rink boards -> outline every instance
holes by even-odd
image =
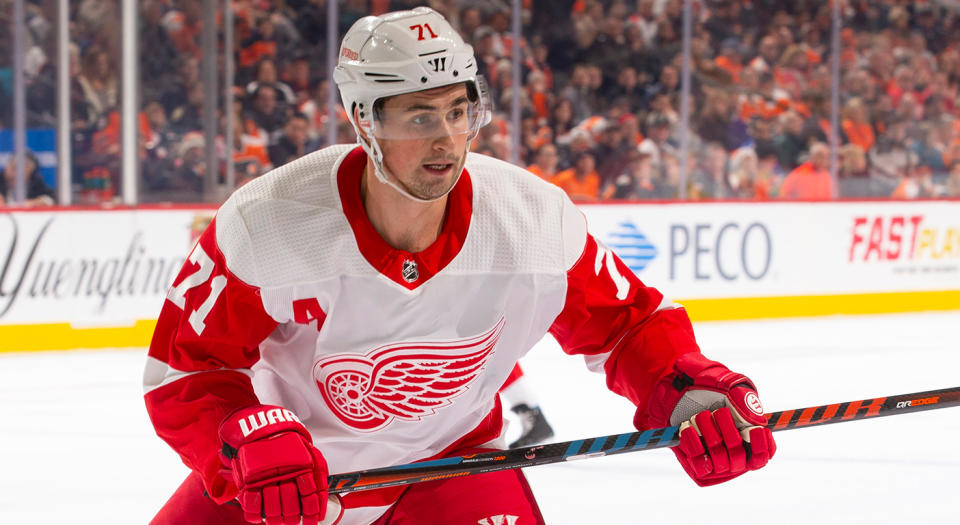
[[[960,309],[960,201],[927,201],[919,202],[845,202],[755,203],[751,202],[594,204],[581,206],[594,236],[617,252],[643,281],[686,306],[695,321]],[[0,351],[147,346],[167,290],[200,232],[214,215],[211,207],[148,208],[107,210],[9,211],[0,214]]]

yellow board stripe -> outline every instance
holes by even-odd
[[[960,290],[828,295],[700,299],[678,300],[687,310],[693,321],[711,321],[820,316],[841,314],[856,315],[926,311],[960,310]],[[17,352],[28,351],[136,347],[148,347],[157,320],[141,320],[129,327],[74,328],[68,323],[28,325],[0,325],[0,352]]]
[[[148,346],[157,322],[156,320],[139,320],[133,326],[119,327],[76,328],[67,323],[27,325],[0,325],[0,352],[53,350],[131,347],[143,347]]]
[[[960,290],[928,291],[827,295],[731,298],[678,300],[687,310],[692,321],[740,320],[774,318],[824,316],[841,314],[859,315],[929,311],[960,310]]]

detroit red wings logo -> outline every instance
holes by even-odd
[[[500,336],[504,322],[502,318],[491,330],[472,338],[443,342],[398,343],[377,348],[364,354],[341,354],[323,358],[313,366],[314,378],[327,404],[342,422],[353,429],[370,432],[383,428],[393,420],[416,421],[433,414],[439,409],[449,405],[455,397],[465,392],[484,368]]]

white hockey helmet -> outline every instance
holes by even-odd
[[[422,201],[389,181],[383,170],[383,155],[376,138],[397,138],[384,135],[386,128],[378,125],[374,109],[377,101],[393,96],[464,83],[470,100],[468,114],[459,131],[467,135],[468,143],[475,138],[480,128],[490,122],[492,112],[485,82],[478,72],[473,50],[438,12],[426,7],[419,7],[409,11],[398,11],[379,16],[368,16],[359,20],[348,30],[341,44],[338,64],[333,75],[349,118],[354,127],[361,145],[374,162],[378,178],[409,197]],[[370,138],[368,142],[361,138],[360,129]],[[444,128],[441,133],[450,133],[450,128]]]

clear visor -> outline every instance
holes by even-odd
[[[466,136],[472,139],[484,123],[484,107],[480,101],[472,102],[465,96],[448,104],[439,104],[416,102],[408,106],[388,104],[376,111],[374,117],[373,134],[377,139],[398,140],[422,140],[449,137]]]

